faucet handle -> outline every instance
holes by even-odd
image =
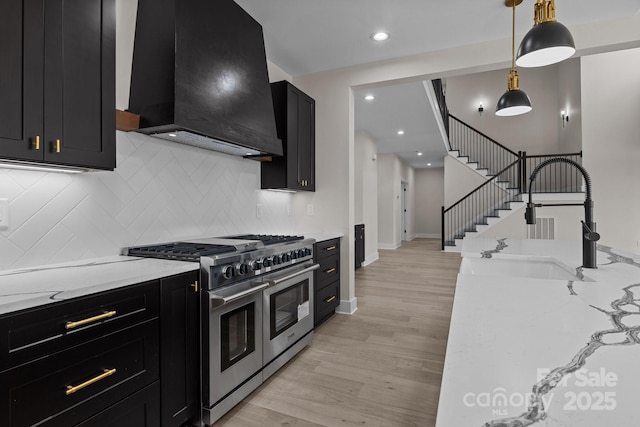
[[[592,230],[591,229],[584,221],[581,221],[582,224],[585,231],[584,238],[589,241],[595,242],[600,240],[600,234]],[[593,228],[595,229],[595,223],[591,223],[593,224]]]

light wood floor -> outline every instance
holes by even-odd
[[[440,241],[436,239],[416,239],[393,251],[380,251],[380,260],[356,271],[356,294],[359,310],[353,315],[336,315],[315,331],[314,342],[215,425],[230,427],[276,426],[365,426],[404,427],[411,426],[434,427],[457,271],[460,263],[460,254],[440,252]]]

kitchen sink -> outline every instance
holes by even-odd
[[[471,258],[464,257],[462,261],[459,272],[462,274],[492,276],[521,277],[552,280],[581,281],[592,282],[593,280],[587,277],[577,275],[576,271],[552,258],[546,257],[541,257],[521,259]]]

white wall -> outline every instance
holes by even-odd
[[[640,49],[635,49],[582,57],[582,101],[584,166],[591,176],[593,185],[594,215],[603,244],[635,252],[640,252],[640,192],[637,187],[640,182]]]
[[[355,133],[355,157],[356,161],[355,186],[355,220],[356,224],[365,224],[365,264],[368,264],[378,259],[378,182],[377,178],[378,174],[377,160],[373,160],[377,155],[377,149],[375,141],[366,132],[360,131]]]
[[[396,155],[392,154],[378,154],[378,247],[382,249],[395,249],[401,245],[401,237],[399,232],[401,219],[399,214],[400,208],[400,163]]]
[[[303,212],[287,213],[287,207],[292,205],[292,194],[259,190],[260,166],[258,162],[152,138],[141,134],[117,132],[117,169],[113,172],[106,171],[72,175],[68,174],[0,169],[0,198],[9,198],[10,227],[0,231],[0,270],[119,254],[121,248],[132,245],[251,232],[290,233],[294,226],[294,216]],[[257,218],[257,204],[262,205],[262,217]]]
[[[415,170],[415,207],[414,211],[415,215],[415,233],[417,237],[441,238],[441,207],[444,206],[444,168],[424,168]]]
[[[520,88],[528,94],[533,107],[532,111],[524,115],[512,117],[500,117],[495,115],[495,107],[499,98],[507,89],[507,81],[508,69],[498,70],[446,78],[446,98],[450,113],[513,151],[525,151],[529,154],[568,153],[570,148],[579,151],[580,133],[568,131],[580,129],[580,86],[579,59],[575,58],[556,65],[538,68],[522,68],[518,70],[520,78]],[[567,104],[572,112],[571,125],[564,133],[561,125],[560,112]],[[481,115],[478,111],[479,103],[483,103],[484,111]]]

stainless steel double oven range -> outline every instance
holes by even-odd
[[[297,236],[239,235],[219,238],[201,239],[158,245],[129,248],[127,254],[135,256],[150,256],[168,259],[199,261],[202,287],[201,296],[201,342],[202,348],[201,373],[202,424],[211,425],[262,383],[301,350],[310,343],[313,335],[313,271],[319,267],[313,261],[313,240]]]

